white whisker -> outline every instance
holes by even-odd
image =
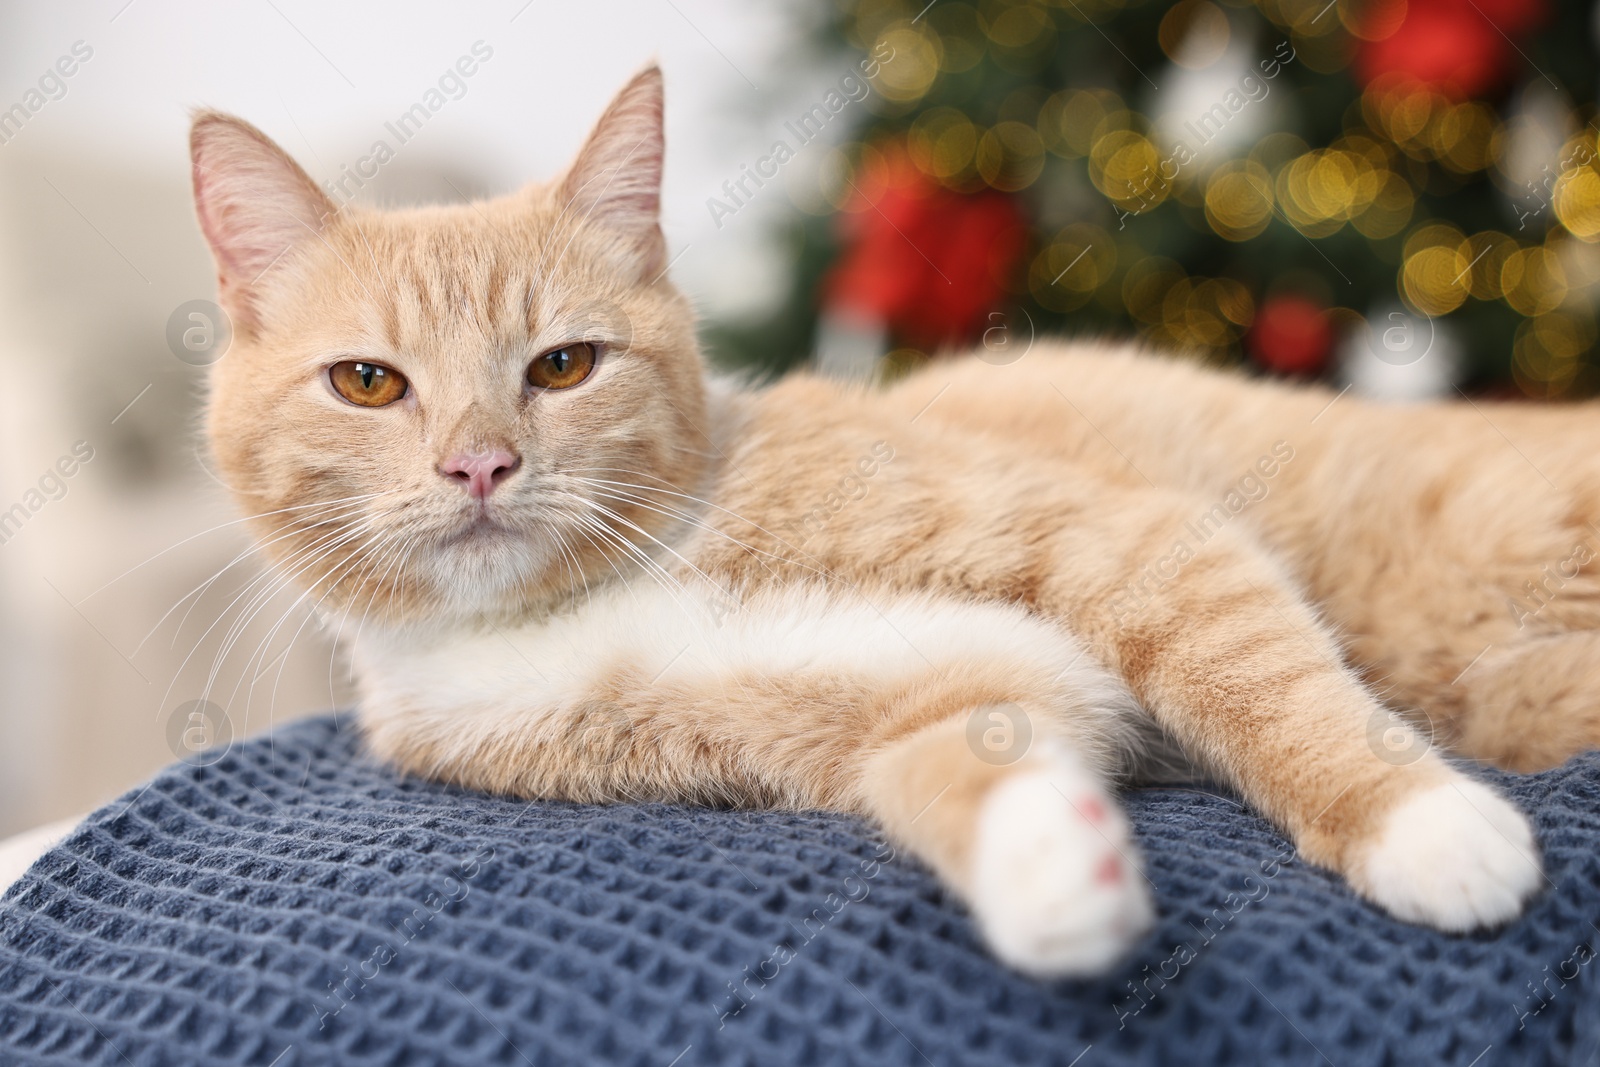
[[[207,636],[226,618],[229,611],[256,585],[262,584],[262,588],[246,607],[245,612],[227,632],[230,636],[240,629],[240,624],[246,625],[261,608],[252,606],[265,603],[263,593],[268,598],[289,584],[306,569],[340,546],[363,534],[372,519],[356,521],[355,527],[328,536],[333,538],[332,544],[299,569],[286,574],[282,571],[317,551],[313,546],[303,549],[294,554],[282,565],[283,569],[267,572],[247,585],[223,610],[215,621],[198,638],[194,647],[179,666],[161,701],[163,708],[171,694],[171,689]],[[207,696],[215,680],[216,664],[228,652],[225,647],[218,655],[205,687]],[[231,646],[233,640],[225,638],[226,645]]]
[[[141,562],[130,567],[86,595],[78,602],[79,606],[129,575],[165,555],[199,538],[229,527],[282,514],[309,509],[331,508],[386,495],[382,492],[344,498],[340,500],[291,506],[227,521],[189,536],[158,552]]]
[[[258,539],[242,551],[210,577],[175,602],[156,622],[134,649],[134,656],[169,617],[191,597],[201,596],[230,569],[250,556],[280,541],[300,533],[306,533],[324,524],[346,521],[357,512],[352,507],[347,514],[342,510],[325,515],[318,515],[316,521],[303,528],[291,526],[274,536],[270,534]],[[174,635],[174,643],[188,617],[187,610]]]

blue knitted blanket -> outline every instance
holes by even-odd
[[[18,1064],[325,1064],[930,1065],[1307,1064],[1408,1065],[1600,1064],[1600,754],[1536,777],[1497,776],[1535,818],[1550,882],[1522,920],[1498,934],[1454,937],[1399,923],[1361,903],[1331,877],[1299,861],[1279,833],[1232,799],[1198,790],[1140,789],[1127,798],[1162,913],[1156,930],[1106,979],[1042,984],[1006,971],[988,958],[964,909],[919,865],[855,819],[830,815],[518,802],[397,777],[365,756],[348,718],[307,721],[240,745],[211,767],[178,766],[98,813],[47,855],[0,901],[0,1065]]]

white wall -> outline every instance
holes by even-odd
[[[495,54],[404,152],[446,162],[481,181],[479,192],[500,192],[559,170],[608,99],[628,76],[653,58],[662,64],[670,87],[664,224],[676,250],[695,244],[680,262],[680,279],[713,313],[745,304],[750,297],[742,268],[760,239],[754,223],[712,227],[704,199],[770,142],[770,125],[752,117],[805,96],[796,85],[811,74],[789,40],[797,22],[786,5],[725,0],[505,0],[493,3],[332,3],[297,0],[214,2],[163,0],[101,0],[87,4],[10,3],[0,10],[0,106],[8,106],[79,39],[95,53],[68,82],[67,96],[47,104],[12,145],[0,146],[0,164],[15,147],[66,148],[126,167],[178,175],[184,167],[188,108],[207,105],[243,115],[277,138],[321,181],[363,156],[388,121],[418,99],[474,41],[483,40]],[[122,249],[137,264],[137,248]]]

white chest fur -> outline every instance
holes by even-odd
[[[474,719],[540,715],[576,702],[621,671],[650,685],[683,682],[715,684],[728,677],[781,677],[798,672],[820,672],[891,686],[930,672],[937,674],[974,661],[1016,661],[1047,669],[1075,698],[1071,703],[1119,715],[1134,706],[1124,686],[1101,667],[1073,635],[1014,606],[919,596],[875,598],[815,585],[797,585],[762,591],[737,604],[641,582],[603,586],[566,613],[511,627],[486,625],[448,630],[430,626],[364,634],[354,652],[368,716],[383,716],[392,706],[449,719],[466,729]]]

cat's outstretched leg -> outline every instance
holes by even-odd
[[[1185,505],[1173,510],[1170,494],[1135,492],[1095,516],[1107,529],[1080,528],[1068,534],[1077,568],[1045,592],[1051,607],[1093,638],[1103,660],[1126,677],[1135,694],[1192,758],[1240,790],[1252,804],[1288,831],[1304,858],[1342,873],[1358,891],[1400,918],[1458,932],[1514,919],[1543,880],[1536,845],[1527,819],[1507,799],[1452,767],[1436,751],[1390,750],[1382,739],[1396,720],[1344,665],[1338,642],[1269,554],[1249,539],[1224,528],[1190,550],[1174,567],[1173,535],[1196,539],[1183,525]],[[1132,583],[1158,566],[1165,571],[1163,582]]]
[[[1126,821],[1099,776],[1057,742],[1046,740],[1006,766],[989,762],[994,756],[972,742],[971,715],[931,725],[887,744],[863,763],[862,788],[865,806],[890,834],[925,859],[965,898],[997,957],[1020,970],[1041,977],[1094,974],[1112,965],[1147,930],[1155,913]],[[1022,713],[1015,705],[993,710],[974,709],[981,725],[987,715],[998,716],[996,730],[1014,725],[999,720]]]
[[[755,594],[720,622],[685,611],[668,591],[628,590],[597,598],[557,622],[437,640],[367,637],[364,649],[364,723],[371,748],[404,769],[498,792],[589,801],[659,799],[838,810],[865,815],[936,870],[968,903],[997,956],[1038,975],[1087,974],[1107,967],[1145,933],[1154,910],[1125,821],[1108,792],[1108,780],[1137,746],[1142,716],[1127,691],[1068,632],[1015,606],[886,594],[871,597],[796,585]]]

